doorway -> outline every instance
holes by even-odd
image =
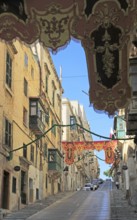
[[[25,173],[22,169],[21,172],[21,202],[22,204],[26,204],[26,171]]]
[[[29,178],[29,202],[32,203],[33,201],[33,179]]]
[[[4,170],[3,173],[2,189],[2,208],[5,209],[9,209],[9,172],[8,172]]]

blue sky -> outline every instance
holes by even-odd
[[[86,113],[87,119],[90,125],[91,131],[102,136],[104,136],[109,137],[110,133],[110,130],[113,126],[113,118],[109,118],[105,113],[96,113],[92,107],[90,105],[89,98],[87,94],[89,90],[88,74],[87,69],[86,59],[84,50],[80,42],[75,41],[71,41],[67,46],[67,47],[61,50],[60,50],[55,54],[51,54],[54,65],[56,70],[59,76],[60,70],[60,65],[62,68],[62,84],[64,91],[63,97],[65,97],[69,99],[70,100],[78,100],[79,104],[83,105]],[[101,174],[100,177],[102,178],[106,178],[103,174],[104,171],[109,169],[111,165],[109,165],[104,162],[100,160],[99,161],[100,166],[101,170]],[[98,156],[103,159],[104,159],[104,155],[103,151],[97,152],[97,156]],[[99,141],[104,140],[92,135],[94,141],[101,140]]]

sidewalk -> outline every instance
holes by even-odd
[[[110,220],[137,220],[137,207],[133,207],[129,205],[127,200],[126,200],[123,192],[120,188],[119,190],[115,188],[115,186],[114,185],[112,189],[110,192],[110,201],[111,215]],[[70,192],[61,192],[55,195],[50,196],[40,201],[38,201],[33,204],[31,204],[20,210],[12,213],[3,218],[5,220],[24,220],[36,213],[47,207],[52,204],[58,200],[69,197],[75,193],[77,193],[77,191],[73,192],[72,191]]]
[[[116,189],[114,187],[110,193],[110,197],[111,201],[110,203],[111,209],[111,220],[137,220],[137,207],[133,207],[130,205],[128,203],[127,199],[126,199],[124,194],[122,190],[120,189]]]
[[[13,212],[2,219],[5,220],[24,220],[40,211],[45,208],[52,204],[58,200],[69,197],[70,196],[77,192],[78,191],[73,192],[75,191],[71,191],[69,192],[61,192],[54,195],[52,195],[42,200],[36,202],[32,204],[28,205],[24,208],[20,210]]]

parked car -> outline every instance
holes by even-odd
[[[91,183],[94,185],[95,189],[98,189],[99,185],[98,180],[96,179],[94,179]]]
[[[98,181],[99,184],[102,184],[104,182],[103,179],[99,178]]]
[[[92,182],[91,184],[91,190],[96,190],[96,184],[95,186]]]
[[[95,185],[91,183],[86,183],[83,188],[83,190],[87,191],[94,190],[95,190]]]
[[[107,178],[106,181],[111,181],[111,178]]]

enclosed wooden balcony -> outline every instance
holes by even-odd
[[[29,125],[30,129],[34,132],[35,135],[42,135],[44,133],[45,129],[45,115],[46,113],[44,107],[43,107],[41,102],[39,98],[30,98],[30,110],[29,121]]]
[[[37,135],[42,135],[44,133],[45,129],[45,125],[44,124],[37,115],[33,116],[30,116],[29,122],[29,126],[32,131]]]
[[[50,174],[59,175],[60,175],[63,170],[63,159],[62,155],[58,149],[48,149],[48,170]]]

